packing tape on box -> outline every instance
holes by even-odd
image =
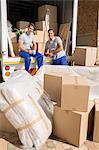
[[[77,89],[78,87],[78,80],[77,76],[74,76],[74,88]]]

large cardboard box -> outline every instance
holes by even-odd
[[[39,7],[38,10],[38,20],[41,21],[45,20],[45,15],[46,17],[47,10],[49,10],[49,18],[50,20],[48,21],[53,22],[57,22],[57,7],[52,5],[43,5]]]
[[[86,47],[82,46],[80,47],[76,47],[74,55],[75,59],[75,65],[84,66],[94,66],[94,65],[96,61],[97,48],[95,47]]]
[[[48,41],[49,37],[48,39],[48,32],[47,31],[37,30],[35,32],[34,30],[34,35],[36,42],[41,43]]]
[[[43,30],[43,32],[46,28],[45,21],[37,21],[39,22],[35,22],[35,28],[38,30]],[[57,33],[57,23],[55,22],[50,22],[49,24],[49,28],[53,29],[56,35]]]
[[[94,101],[91,101],[89,104],[88,112],[84,112],[70,111],[65,111],[60,108],[61,107],[55,106],[54,106],[53,123],[53,134],[57,137],[58,137],[63,140],[69,143],[79,147],[86,141],[87,135],[88,120],[88,116],[91,110],[94,105]]]
[[[85,78],[78,76],[71,76],[67,74],[60,75],[50,74],[45,74],[44,77],[44,89],[50,96],[52,100],[57,102],[58,106],[62,106],[60,107],[64,110],[69,110],[84,111],[88,111],[88,107],[89,91],[89,86],[87,80]]]
[[[26,29],[28,27],[29,23],[28,21],[17,21],[16,23],[16,27],[19,29]]]
[[[95,114],[94,123],[94,127],[93,140],[94,142],[98,142],[99,144],[99,100],[97,101],[95,101]]]

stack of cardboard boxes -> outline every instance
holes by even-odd
[[[60,74],[57,72],[56,74],[55,72],[53,73],[45,74],[44,79],[44,88],[47,93],[51,96],[51,99],[57,103],[54,107],[53,122],[53,135],[63,140],[64,141],[76,146],[80,147],[86,140],[87,136],[88,122],[88,118],[89,114],[92,109],[94,105],[94,101],[89,101],[89,86],[87,81],[85,78],[78,76],[71,76],[67,74]]]
[[[35,22],[35,26],[36,30],[34,33],[36,40],[38,48],[38,51],[43,54],[44,52],[45,44],[47,40],[48,42],[48,33],[46,29],[45,17],[48,9],[49,11],[49,28],[55,29],[54,30],[56,35],[57,33],[57,7],[52,5],[42,5],[44,6],[40,6],[38,9],[38,22]],[[23,29],[27,28],[27,27],[29,23],[28,21],[19,21],[16,23],[16,27],[19,29]],[[14,45],[15,47],[15,44]]]
[[[48,42],[48,33],[41,30],[38,30],[34,31],[34,33],[35,39],[37,43],[37,49],[39,53],[44,54],[44,50],[46,42],[47,40]]]
[[[57,141],[52,140],[48,140],[41,149],[42,150],[47,150],[51,149],[62,150],[68,149],[79,150],[91,149],[98,150],[99,148],[99,100],[94,100],[96,101],[90,100],[89,102],[89,86],[87,80],[83,77],[75,75],[68,74],[64,72],[50,70],[49,73],[44,75],[44,87],[45,91],[49,94],[52,100],[56,102],[54,106],[53,121],[53,130],[54,140],[56,137],[56,140],[60,139],[60,140],[70,144],[72,144],[73,145],[64,144]],[[10,123],[2,113],[0,113],[0,122],[1,120],[0,127],[0,135],[2,138],[1,132],[3,133],[7,132],[10,133],[10,137],[12,134],[16,135],[17,140],[18,138],[17,132],[16,130]],[[94,142],[98,142],[97,144],[95,143],[86,141],[87,137],[88,129],[89,127],[89,132],[92,133],[93,116],[90,116],[94,107],[93,107],[95,102],[95,105],[95,112],[94,127],[93,140]],[[2,146],[2,150],[8,150],[8,144],[10,148],[10,144],[2,140],[0,140],[0,146]],[[13,147],[16,150],[18,149],[13,146],[12,144],[10,149],[9,147],[9,150]],[[16,141],[13,137],[12,142]],[[89,118],[91,117],[91,123],[89,119]],[[82,148],[77,148],[77,147],[81,147]]]
[[[17,21],[16,24],[17,29],[26,29],[28,27],[29,23],[28,21]]]
[[[57,8],[56,6],[48,5],[42,5],[44,6],[40,6],[38,9],[38,22],[35,22],[35,27],[38,33],[36,36],[38,40],[39,39],[37,42],[38,42],[38,51],[42,53],[44,53],[45,44],[48,39],[48,35],[47,28],[48,28],[45,20],[46,14],[48,9],[49,11],[49,15],[48,13],[49,17],[49,19],[48,23],[49,21],[48,25],[49,23],[49,28],[52,28],[55,32],[56,35],[57,33]],[[42,30],[42,33],[40,37],[39,33],[41,33]]]
[[[9,33],[9,35],[12,43],[14,54],[15,52],[15,56],[18,56],[18,42],[17,44],[18,40],[17,42],[17,36],[15,32],[13,32]],[[21,30],[19,29],[25,30],[27,27],[29,23],[28,21],[17,21],[16,24],[17,29],[18,29]]]
[[[41,29],[34,31],[35,40],[37,43],[37,48],[40,53],[44,53],[43,52],[45,46],[45,43],[48,39],[48,33],[43,31],[44,30]],[[28,28],[29,22],[25,21],[17,21],[16,26],[17,28],[22,30],[26,30],[27,26]],[[16,56],[17,54],[16,48],[18,47],[15,47],[16,44],[12,42],[13,46],[13,47],[15,50]],[[36,29],[38,29],[37,27]]]
[[[38,9],[38,22],[35,23],[37,29],[41,30],[45,30],[45,25],[46,27],[45,21],[45,17],[48,9],[49,11],[49,15],[48,13],[49,17],[49,28],[52,28],[55,32],[56,35],[57,33],[57,7],[52,5],[42,5],[44,6],[40,6]]]

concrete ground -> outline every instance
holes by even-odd
[[[39,150],[99,150],[99,143],[97,143],[90,141],[87,140],[82,146],[81,148],[78,148],[69,144],[64,143],[60,141],[59,140],[59,139],[56,140],[48,139],[41,149]],[[13,134],[10,134],[6,132],[0,132],[0,150],[21,150],[23,149],[19,147],[23,147],[22,146],[19,140],[17,135],[12,133]],[[24,149],[27,150],[35,150],[35,148],[31,148],[33,149]]]

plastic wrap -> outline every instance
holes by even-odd
[[[52,111],[52,104],[47,106],[45,103],[47,100],[48,103],[49,98],[47,95],[38,83],[37,84],[30,75],[25,71],[16,71],[8,81],[0,85],[0,109],[5,115],[12,125],[17,129],[19,137],[21,142],[24,146],[24,148],[28,148],[28,149],[33,147],[33,145],[38,149],[40,148],[42,144],[44,144],[48,137],[50,136],[52,129],[51,121],[47,117],[45,112],[46,112],[51,115]],[[45,108],[47,108],[43,111],[42,107],[40,106],[38,102],[42,102],[43,100],[43,105],[45,104]]]

